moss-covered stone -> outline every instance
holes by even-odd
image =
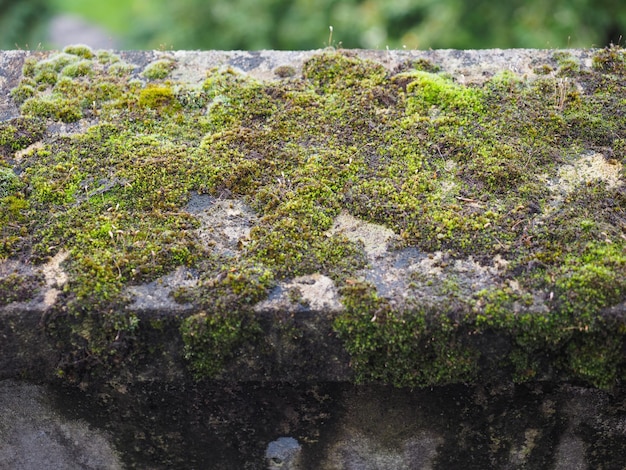
[[[465,85],[427,61],[409,62],[395,71],[347,52],[325,51],[304,62],[301,75],[287,74],[283,80],[261,82],[228,68],[210,70],[200,87],[165,80],[177,61],[154,62],[140,75],[118,56],[77,48],[25,63],[22,80],[12,93],[24,116],[0,127],[5,179],[0,201],[2,226],[2,257],[42,261],[63,249],[69,253],[63,308],[51,314],[49,328],[64,341],[65,364],[116,364],[131,356],[140,321],[128,308],[127,286],[152,281],[183,265],[197,272],[197,285],[176,290],[175,298],[193,309],[182,315],[180,333],[195,374],[217,375],[260,330],[253,307],[282,281],[319,271],[339,286],[345,310],[333,321],[359,379],[415,386],[507,378],[522,381],[550,374],[607,388],[623,379],[625,362],[620,355],[626,329],[621,318],[605,319],[605,310],[624,301],[626,284],[623,164],[626,138],[623,50],[614,47],[594,53],[592,69],[560,52],[533,79],[502,72],[477,84]],[[403,298],[382,292],[367,274],[381,267],[360,242],[329,230],[341,212],[390,228],[396,235],[395,254],[414,253],[412,266],[440,263],[428,272],[416,269],[404,278]],[[201,221],[185,208],[192,194],[242,199],[257,214],[247,236],[232,254],[219,253],[197,236]],[[45,126],[75,122],[72,134],[49,139],[17,156],[17,152],[42,139]],[[497,362],[487,360],[483,339],[495,333],[510,343]]]
[[[21,118],[17,118],[4,122],[0,123],[0,156],[4,159],[6,159],[15,152],[22,150],[41,139],[44,135],[45,125],[40,119]]]

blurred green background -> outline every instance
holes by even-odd
[[[601,47],[611,43],[623,44],[621,36],[626,33],[626,0],[517,0],[496,2],[487,0],[311,0],[115,0],[101,1],[61,0],[0,0],[0,47],[4,49],[61,47],[72,42],[79,32],[92,33],[93,47],[114,47],[124,49],[315,49],[331,45],[352,48],[504,48],[521,47],[544,48],[580,47]],[[332,24],[334,32],[330,39],[329,28]]]

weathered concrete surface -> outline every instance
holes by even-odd
[[[395,51],[217,52],[121,52],[114,57],[80,48],[65,53],[10,51],[0,53],[0,192],[3,242],[0,260],[0,400],[6,411],[0,421],[0,464],[10,468],[288,468],[292,469],[477,468],[613,469],[623,466],[626,431],[623,390],[626,322],[623,245],[626,231],[624,183],[625,133],[625,57],[621,51]],[[179,198],[167,199],[177,188],[158,178],[159,172],[189,178],[179,163],[204,159],[191,173],[241,159],[232,178],[206,171],[207,186],[195,181]],[[282,118],[294,108],[315,109],[328,105],[326,137],[289,134]],[[472,121],[456,122],[454,116],[478,104],[473,92],[484,88],[514,104],[472,128]],[[262,245],[281,231],[267,227],[278,207],[304,225],[285,232],[285,267],[299,256],[318,268],[285,268],[274,244]],[[520,149],[498,144],[501,134],[488,134],[491,147],[480,147],[481,130],[500,119],[521,130]],[[114,159],[95,171],[93,160],[105,160],[125,145],[110,138],[139,128],[130,148],[132,167],[153,172],[134,174]],[[420,143],[399,153],[408,160],[402,185],[383,172],[395,162],[385,151],[407,135]],[[265,153],[248,149],[276,127],[288,135]],[[407,198],[422,190],[432,180],[421,218],[411,219],[422,206],[402,212]],[[335,187],[324,171],[335,164],[340,173],[361,164],[362,170]],[[390,123],[390,115],[404,123],[370,150],[368,139]],[[73,87],[95,98],[86,104],[67,96],[51,105],[50,97]],[[550,101],[530,127],[519,122],[536,100]],[[296,146],[309,173],[280,167]],[[399,385],[435,385],[434,390],[351,384],[357,379]],[[245,89],[241,125],[234,117],[238,83]],[[333,89],[348,65],[362,74]],[[188,111],[201,126],[181,128]],[[535,157],[544,161],[522,185]],[[336,271],[327,258],[339,264],[345,257],[353,263]],[[91,225],[72,225],[72,221],[93,215]],[[358,103],[343,116],[345,104],[355,95]],[[342,196],[328,208],[322,204],[338,192]],[[311,64],[331,75],[328,85]],[[215,92],[211,80],[233,88]],[[345,134],[339,115],[348,120],[351,134]],[[52,229],[37,224],[50,214]],[[471,166],[482,157],[493,167]],[[42,382],[40,389],[14,380]],[[264,182],[255,200],[255,178]],[[533,197],[513,202],[518,191]],[[90,88],[103,74],[109,81]],[[470,232],[465,245],[454,239]],[[70,223],[53,225],[70,213]],[[159,134],[162,121],[173,127]],[[297,122],[300,130],[317,122]],[[407,113],[392,114],[401,103]],[[599,119],[584,113],[605,111]],[[541,147],[548,137],[558,144]]]
[[[44,388],[29,384],[6,380],[0,383],[0,469],[29,470],[49,469],[70,470],[88,469],[93,470],[115,470],[123,468],[121,461],[110,441],[110,437],[91,427],[83,421],[60,416],[51,405],[49,393]]]
[[[566,470],[621,469],[626,458],[626,423],[624,395],[613,396],[601,391],[566,385],[533,384],[502,388],[452,386],[429,390],[412,390],[330,383],[304,385],[243,383],[177,384],[115,384],[92,391],[58,385],[38,386],[9,380],[0,382],[0,443],[0,468],[9,470],[70,469],[148,469],[193,468],[231,470],[249,469],[328,470],[422,469],[426,470],[543,469]]]

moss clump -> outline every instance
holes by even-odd
[[[60,73],[61,75],[69,77],[74,78],[81,76],[85,76],[90,74],[92,69],[92,62],[89,60],[84,60],[75,62],[68,65],[63,68]]]
[[[427,72],[417,71],[401,78],[409,78],[410,82],[406,89],[407,93],[407,113],[428,113],[431,106],[437,107],[438,109],[447,111],[458,110],[466,110],[471,113],[479,114],[481,112],[482,102],[480,95],[480,90],[464,87],[456,84],[451,80],[441,76]]]
[[[85,45],[70,45],[65,47],[63,51],[64,53],[77,56],[86,59],[94,59],[94,54],[91,48]]]
[[[574,77],[579,75],[580,71],[580,65],[577,60],[574,59],[570,53],[563,51],[555,52],[553,56],[556,61],[558,65],[557,75],[565,77]]]
[[[185,319],[181,326],[181,332],[185,345],[185,355],[197,377],[212,377],[218,374],[229,360],[242,353],[242,348],[255,343],[261,330],[252,308],[254,304],[265,297],[273,282],[273,275],[270,270],[248,265],[238,265],[230,267],[223,266],[201,280],[200,285],[191,291],[180,290],[175,294],[178,300],[195,301],[203,310]]]
[[[424,59],[419,59],[412,62],[410,67],[416,70],[431,73],[437,73],[441,71],[441,67],[428,60]]]
[[[176,102],[174,93],[170,87],[162,86],[154,86],[152,85],[140,91],[138,102],[139,106],[154,109],[163,109],[169,107]]]
[[[0,307],[7,305],[13,302],[26,302],[32,299],[35,295],[43,282],[40,276],[29,276],[25,277],[17,274],[9,274],[9,275],[0,279]]]
[[[11,168],[0,167],[0,198],[4,198],[10,195],[16,191],[20,186],[20,181],[18,177],[14,174]]]
[[[44,136],[45,126],[41,120],[21,117],[0,123],[0,156],[6,158],[15,152],[26,148],[33,143],[38,141]]]
[[[146,67],[142,73],[144,77],[150,80],[161,80],[167,77],[174,68],[176,64],[173,60],[167,59],[162,59],[151,63]]]
[[[381,65],[351,57],[347,54],[338,54],[326,53],[312,58],[305,63],[303,69],[303,74],[304,78],[310,81],[319,91],[328,92],[354,87],[358,88],[362,85],[370,86],[382,83],[387,74],[385,70]]]
[[[593,68],[598,71],[608,73],[622,75],[626,74],[626,55],[623,49],[618,46],[612,45],[595,53],[592,60]]]
[[[22,80],[22,83],[11,91],[11,96],[17,103],[21,104],[29,98],[33,97],[36,93],[36,89],[34,85],[34,81],[28,80]]]
[[[49,118],[68,123],[75,122],[81,119],[83,116],[81,108],[76,99],[67,99],[56,97],[54,98],[31,98],[26,100],[21,107],[22,112],[25,116],[29,116],[41,118]]]
[[[277,77],[282,78],[287,78],[292,77],[296,74],[296,70],[292,66],[284,65],[278,67],[274,69],[274,73]]]
[[[198,376],[215,374],[258,342],[259,325],[251,307],[266,295],[275,281],[319,271],[340,286],[345,310],[334,322],[360,379],[418,386],[507,377],[522,381],[550,373],[607,387],[624,376],[624,362],[617,353],[623,343],[623,321],[605,322],[604,311],[625,299],[624,188],[607,177],[585,178],[558,186],[592,152],[606,152],[604,164],[616,167],[624,161],[626,91],[620,71],[621,49],[597,51],[595,67],[589,70],[566,55],[555,57],[560,70],[527,80],[504,72],[479,85],[465,86],[424,63],[406,64],[397,73],[343,52],[325,52],[305,62],[302,75],[264,84],[228,69],[209,71],[201,89],[170,82],[145,83],[132,77],[132,67],[111,56],[64,53],[39,61],[27,60],[15,97],[22,100],[23,119],[0,127],[2,151],[9,156],[40,138],[47,123],[87,118],[96,123],[81,133],[60,137],[26,153],[9,168],[22,185],[0,200],[2,226],[2,255],[43,261],[60,250],[68,251],[67,312],[57,312],[49,326],[72,351],[65,350],[67,363],[116,365],[132,354],[139,319],[125,311],[127,285],[150,281],[183,265],[198,271],[199,285],[176,293],[177,301],[194,303],[198,310],[183,321],[180,331],[192,369]],[[471,261],[491,270],[497,254],[504,265],[482,290],[446,274],[444,280],[416,274],[408,280],[402,309],[359,278],[368,261],[361,244],[328,231],[341,211],[390,228],[400,237],[396,248],[443,256],[449,265]],[[184,209],[192,192],[242,200],[257,214],[248,238],[228,256],[202,245],[195,230],[201,222]],[[490,361],[481,342],[495,333],[510,340],[490,372],[482,369]],[[432,299],[424,300],[424,286],[435,282]],[[87,74],[63,72],[69,67],[89,69]],[[28,135],[26,122],[41,130]]]
[[[93,117],[103,110],[107,112],[120,105],[119,101],[134,85],[128,78],[134,68],[120,61],[118,57],[110,53],[98,56],[91,53],[89,49],[82,46],[66,48],[65,52],[57,54],[40,61],[26,60],[24,67],[24,77],[11,94],[21,105],[21,110],[23,115],[71,123],[81,119]],[[167,100],[167,97],[158,98],[156,90],[150,102],[148,94],[143,98],[150,105],[158,106],[157,102]],[[137,104],[137,96],[133,101]]]

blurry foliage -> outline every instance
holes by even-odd
[[[602,47],[612,42],[617,44],[626,30],[626,3],[621,0],[514,0],[505,3],[486,0],[317,0],[181,0],[174,2],[163,0],[137,0],[94,3],[77,0],[0,0],[0,47],[7,48],[37,44],[35,38],[42,40],[41,21],[47,14],[47,4],[57,11],[79,14],[117,35],[123,48],[224,49],[314,49],[330,45],[351,48],[503,48],[522,47],[545,48],[576,47]],[[328,32],[331,25],[335,28],[331,39]]]
[[[354,48],[439,48],[534,47],[538,48],[603,46],[612,41],[617,43],[626,29],[626,3],[620,0],[515,0],[507,2],[495,2],[488,0],[319,0],[315,2],[308,0],[181,0],[174,2],[159,0],[162,5],[149,11],[143,8],[144,20],[129,38],[135,46],[186,48],[243,49],[309,49],[332,45]],[[334,29],[332,44],[328,44],[330,24]]]
[[[0,49],[11,49],[32,47],[36,47],[39,41],[44,37],[43,33],[45,24],[49,16],[49,10],[46,0],[0,0]]]

